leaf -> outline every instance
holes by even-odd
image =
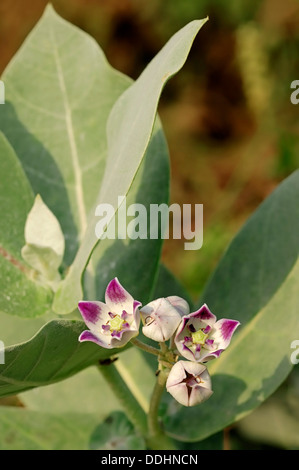
[[[41,274],[41,280],[53,287],[60,281],[60,275],[58,270],[62,262],[65,247],[64,238],[60,225],[54,214],[48,208],[43,201],[41,197],[37,195],[32,208],[27,217],[25,228],[25,239],[26,243],[22,249],[22,256],[29,265]]]
[[[188,293],[184,288],[176,277],[162,264],[161,264],[159,268],[159,272],[156,284],[154,293],[153,298],[154,299],[162,297],[166,297],[175,295],[181,297],[187,301],[190,307],[191,312],[193,307],[193,302]]]
[[[85,327],[84,322],[73,320],[54,320],[49,322],[39,330],[33,338],[26,342],[9,347],[5,349],[5,364],[0,366],[0,396],[16,394],[29,389],[46,385],[62,380],[75,374],[100,360],[104,360],[117,353],[118,354],[120,350],[107,350],[89,342],[79,344],[78,337]]]
[[[145,450],[146,448],[143,438],[136,433],[133,426],[124,413],[119,411],[116,411],[106,418],[107,419],[95,429],[91,437],[90,444],[90,448],[93,450]]]
[[[86,227],[88,214],[96,199],[104,172],[107,149],[106,136],[106,122],[111,109],[119,95],[131,84],[131,80],[113,69],[108,63],[97,43],[88,35],[57,15],[49,4],[42,17],[7,67],[2,77],[6,87],[6,104],[1,108],[0,119],[0,128],[11,144],[21,162],[35,194],[40,194],[45,203],[58,219],[65,236],[66,246],[64,261],[67,266],[72,262]]]
[[[1,288],[0,293],[1,311],[7,313],[24,317],[35,317],[47,313],[51,307],[52,295],[51,291],[34,281],[34,274],[21,257],[21,249],[24,244],[24,229],[27,215],[33,205],[33,195],[31,187],[14,152],[4,136],[0,132],[0,208],[2,219],[0,234],[0,276]]]
[[[53,314],[49,313],[41,316],[30,318],[7,314],[0,311],[1,338],[4,343],[6,347],[10,346],[30,340],[36,333],[40,328],[44,326],[46,322],[53,319]]]
[[[7,86],[7,101],[0,118],[0,125],[19,157],[35,192],[41,195],[44,201],[60,222],[66,241],[64,267],[71,263],[79,245],[78,234],[82,236],[90,213],[91,221],[88,226],[93,236],[95,220],[94,209],[102,180],[107,156],[106,124],[109,114],[118,97],[131,84],[131,80],[110,67],[98,45],[87,35],[62,19],[48,6],[43,16],[7,68],[3,77]],[[84,280],[84,290],[90,295],[95,294],[96,288],[103,291],[107,278],[102,279],[108,265],[113,265],[117,274],[130,259],[130,252],[134,256],[144,253],[144,262],[148,266],[141,277],[144,284],[151,284],[156,270],[161,247],[161,240],[152,240],[130,244],[130,250],[121,241],[112,247],[107,243],[93,256]],[[152,133],[153,122],[148,130],[148,138],[144,145],[146,163],[140,165],[141,157],[133,170],[134,181],[118,176],[123,184],[126,180],[129,186],[128,199],[132,198],[131,193],[142,193],[142,188],[137,186],[137,181],[148,186],[148,200],[157,198],[157,203],[165,202],[167,189],[166,180],[166,158],[167,150],[161,127],[158,123]],[[67,301],[72,303],[72,311],[82,297],[81,286],[77,289],[71,289]],[[128,280],[130,285],[136,286],[141,274],[136,271],[135,277],[132,271]],[[69,310],[66,302],[61,301],[64,312]],[[88,262],[90,253],[87,249],[84,265]],[[116,181],[117,195],[122,192]],[[146,172],[150,173],[153,180],[149,180]],[[137,295],[144,290],[140,286]],[[109,250],[109,259],[104,257]],[[24,65],[26,69],[26,76],[24,80]],[[124,159],[124,167],[129,166]],[[79,297],[74,299],[74,291]],[[112,155],[109,160],[114,164]],[[129,129],[132,123],[126,123]],[[78,282],[82,282],[80,273]],[[151,115],[154,121],[155,112]]]
[[[0,422],[0,432],[1,436],[0,445],[0,450],[88,450],[90,438],[98,423],[96,415],[90,414],[76,413],[71,414],[65,413],[53,414],[42,412],[30,411],[22,408],[12,407],[1,407]]]
[[[163,241],[162,239],[150,239],[150,222],[149,217],[151,204],[168,203],[169,195],[169,160],[167,147],[162,130],[159,128],[155,130],[145,156],[133,182],[125,202],[127,211],[135,205],[141,205],[147,216],[147,223],[146,238],[129,239],[129,238],[112,240],[104,239],[96,246],[91,258],[91,263],[84,279],[85,298],[96,299],[104,299],[104,292],[110,280],[116,276],[130,293],[143,304],[148,302],[155,282]],[[89,278],[93,267],[95,279],[90,279],[96,286],[96,292],[90,292],[88,285]],[[132,223],[133,217],[127,216],[127,224]],[[129,269],[132,264],[135,269]],[[126,228],[125,223],[121,228]]]
[[[192,22],[176,33],[147,67],[135,83],[124,92],[114,106],[109,117],[107,128],[108,151],[107,162],[99,195],[96,201],[95,207],[102,203],[111,204],[116,212],[118,208],[118,195],[127,196],[135,176],[144,156],[151,137],[156,115],[158,100],[166,81],[182,67],[186,59],[193,41],[197,33],[206,20]],[[70,313],[82,296],[81,277],[90,255],[96,244],[94,210],[92,216],[87,225],[87,229],[75,259],[65,279],[61,284],[54,298],[53,309],[60,314]]]
[[[47,248],[51,248],[56,256],[55,267],[58,269],[62,261],[65,247],[63,234],[60,226],[55,216],[48,208],[39,195],[37,195],[32,208],[27,217],[25,228],[25,239],[26,243],[32,246],[39,246]]]
[[[299,303],[298,291],[299,275],[298,250],[299,210],[299,170],[284,181],[264,202],[248,221],[229,247],[209,283],[200,302],[206,302],[218,318],[225,317],[241,320],[241,326],[236,333],[231,344],[220,358],[207,364],[212,377],[213,396],[205,403],[193,409],[184,408],[170,402],[168,416],[166,420],[169,433],[183,440],[195,440],[202,439],[243,417],[263,402],[285,379],[292,369],[290,344],[299,330],[299,319],[298,315]]]
[[[96,415],[100,421],[104,420],[110,413],[116,410],[123,410],[122,407],[109,386],[96,366],[91,366],[76,374],[59,382],[25,391],[18,395],[21,401],[28,409],[36,411],[42,411],[47,410],[47,412],[55,414],[64,413],[81,413],[84,406],[84,413]],[[77,393],[73,393],[75,389]],[[101,403],[105,403],[104,407]]]
[[[291,450],[299,448],[298,422],[299,416],[299,369],[295,366],[291,373],[288,377],[275,393],[268,398],[263,404],[239,422],[236,426],[237,432],[243,437],[257,443],[261,443]]]

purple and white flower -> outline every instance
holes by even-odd
[[[82,332],[79,338],[79,342],[91,341],[107,349],[122,347],[139,333],[140,317],[139,308],[142,304],[135,300],[123,287],[116,277],[107,286],[105,294],[105,303],[98,301],[83,301],[79,302],[78,307],[85,323],[89,329]]]
[[[144,306],[140,311],[144,324],[142,331],[144,335],[158,342],[163,342],[168,340],[175,332],[181,321],[183,315],[189,313],[189,305],[185,300],[177,296],[169,296],[171,297],[157,299]]]
[[[195,362],[180,360],[172,368],[169,374],[166,384],[166,389],[179,403],[185,406],[194,406],[205,401],[213,394],[211,380],[210,376],[206,367],[202,364]]]
[[[215,315],[211,312],[205,303],[200,309],[183,317],[181,323],[178,328],[175,338],[175,344],[180,355],[189,360],[199,362],[205,362],[218,357],[229,345],[234,332],[240,323],[238,321],[224,318],[218,321]]]

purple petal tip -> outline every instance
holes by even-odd
[[[91,323],[95,324],[97,321],[99,317],[100,312],[100,308],[99,305],[91,301],[82,301],[78,303],[78,308],[84,320]]]

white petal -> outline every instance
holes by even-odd
[[[170,296],[165,299],[167,300],[178,310],[181,315],[181,316],[189,314],[190,310],[189,303],[188,305],[187,301],[180,297],[176,296]]]

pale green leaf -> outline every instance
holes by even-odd
[[[0,128],[11,144],[21,162],[35,194],[40,194],[45,203],[58,219],[66,239],[65,264],[69,265],[74,257],[80,240],[86,228],[88,214],[93,205],[99,190],[105,166],[107,148],[106,137],[106,122],[111,109],[119,95],[129,86],[131,80],[113,69],[108,63],[98,44],[88,35],[56,14],[52,6],[48,4],[43,15],[5,70],[2,78],[6,86],[6,105],[1,107],[0,120]]]
[[[0,132],[0,210],[2,217],[2,222],[0,232],[0,280],[1,284],[0,297],[1,306],[0,311],[24,317],[34,317],[48,313],[51,307],[52,295],[50,290],[34,281],[35,274],[22,258],[21,251],[24,241],[24,231],[27,215],[33,204],[34,198],[31,187],[13,150],[3,135]]]
[[[41,197],[37,195],[32,208],[27,217],[25,228],[25,244],[21,251],[23,259],[34,269],[41,274],[41,281],[51,285],[54,291],[55,286],[60,280],[60,275],[58,271],[63,259],[65,245],[64,240],[64,236],[61,230],[60,224],[55,216],[49,209],[43,201]]]
[[[85,327],[84,322],[73,320],[53,320],[41,328],[33,338],[27,341],[5,349],[5,364],[0,366],[0,396],[16,394],[29,389],[46,385],[62,380],[75,374],[100,360],[105,360],[114,354],[119,353],[119,350],[110,350],[102,348],[90,342],[80,343],[78,337]]]
[[[168,79],[180,70],[186,59],[195,36],[206,20],[197,20],[190,23],[172,37],[147,67],[135,83],[124,92],[114,106],[109,117],[107,128],[108,150],[107,162],[99,195],[96,201],[95,207],[102,203],[111,204],[116,212],[118,208],[118,196],[127,196],[133,180],[145,154],[152,132],[155,121],[158,101],[163,88]],[[75,259],[66,278],[58,289],[54,299],[53,308],[57,313],[64,314],[72,311],[82,296],[81,277],[91,253],[97,242],[95,231],[95,209],[88,223],[86,232]]]

